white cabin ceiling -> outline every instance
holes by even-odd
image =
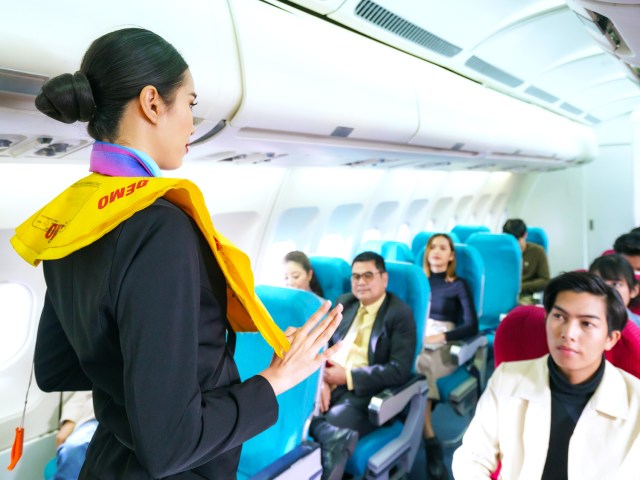
[[[481,2],[474,0],[459,0],[452,2],[429,0],[345,0],[340,7],[328,14],[329,18],[357,31],[454,71],[493,88],[590,125],[629,113],[637,107],[640,94],[638,81],[626,64],[610,53],[606,54],[577,15],[581,3],[597,4],[601,2],[573,1],[571,8],[561,0],[497,0]],[[417,44],[389,31],[407,22],[421,28],[451,45],[449,53],[441,54]],[[294,0],[289,3],[312,9],[326,2],[318,0]],[[631,23],[628,17],[633,14],[640,21],[640,7],[625,5],[625,25]],[[627,45],[640,38],[640,34],[626,40]],[[631,0],[622,3],[638,3]]]

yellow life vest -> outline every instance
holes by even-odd
[[[60,259],[92,243],[100,238],[137,212],[152,204],[157,199],[162,197],[185,211],[196,223],[205,237],[227,281],[227,317],[235,332],[258,330],[279,356],[291,347],[288,340],[272,319],[264,306],[255,294],[253,275],[248,257],[214,228],[202,194],[198,187],[189,180],[151,177],[112,177],[94,173],[73,184],[16,229],[16,234],[11,240],[12,245],[19,255],[35,267],[43,260]]]

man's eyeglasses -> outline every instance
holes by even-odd
[[[351,280],[354,284],[355,283],[359,282],[362,278],[365,282],[369,283],[373,279],[376,274],[380,274],[382,273],[378,271],[374,272],[369,271],[364,273],[360,274],[355,273],[351,274]]]

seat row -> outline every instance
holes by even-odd
[[[410,381],[397,389],[386,389],[373,398],[369,406],[370,420],[381,428],[361,438],[345,470],[355,478],[388,478],[391,472],[409,472],[420,446],[428,386],[423,376],[414,373]],[[277,424],[244,444],[238,475],[239,478],[265,479],[270,478],[317,478],[321,468],[319,446],[306,436],[311,418],[316,413],[321,377],[318,372],[296,387],[278,397],[281,412]],[[387,289],[411,306],[416,323],[417,338],[423,339],[430,299],[429,283],[421,268],[411,263],[390,261],[386,263],[389,281]],[[281,329],[300,326],[320,305],[321,300],[310,292],[273,286],[258,286],[255,291]],[[481,336],[468,343],[461,342],[455,351],[460,367],[453,374],[437,381],[443,398],[453,399],[459,413],[469,415],[478,397],[480,386],[476,376],[471,375],[468,370],[474,358],[470,351],[487,344],[485,338]],[[258,333],[238,333],[235,358],[242,378],[247,378],[262,371],[271,362],[271,350]],[[350,265],[342,259],[326,257],[312,257],[311,262],[326,297],[333,300],[350,289]],[[419,341],[414,356],[418,356],[422,346]]]

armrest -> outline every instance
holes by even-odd
[[[470,360],[474,358],[476,351],[480,348],[485,347],[488,343],[486,336],[482,334],[476,336],[466,340],[451,342],[450,353],[453,361],[459,366],[460,366],[466,363]]]
[[[426,396],[428,389],[428,385],[425,377],[420,374],[413,374],[407,383],[401,386],[385,389],[372,398],[368,407],[369,415],[369,419],[373,424],[378,426],[382,425],[403,411],[406,406],[415,396],[420,395]]]
[[[320,447],[318,443],[309,441],[305,441],[283,456],[251,477],[251,480],[294,480],[318,478],[322,474]]]

